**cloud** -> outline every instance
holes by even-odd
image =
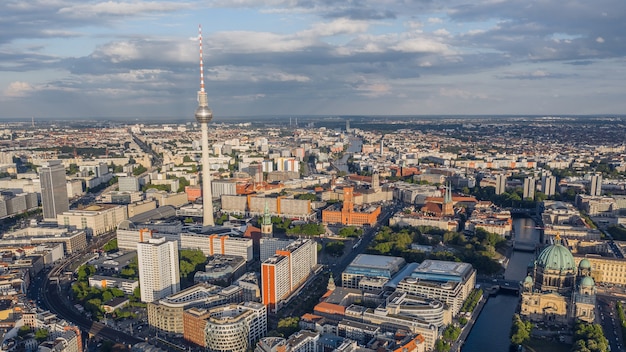
[[[551,73],[547,71],[542,69],[538,69],[530,72],[505,72],[499,75],[498,74],[498,78],[507,79],[525,79],[532,80],[552,78],[562,78],[569,77],[569,75]]]
[[[6,97],[12,98],[16,98],[23,97],[27,96],[34,91],[34,87],[30,84],[26,82],[16,81],[10,83],[8,87],[3,92]]]
[[[483,100],[488,99],[487,95],[483,93],[473,92],[466,90],[455,88],[446,88],[444,87],[439,89],[439,95],[445,97],[454,98],[458,98],[466,100],[471,99],[479,99]]]
[[[383,83],[365,83],[357,86],[355,88],[358,92],[364,96],[372,98],[380,97],[385,96],[391,94],[391,89],[390,85]]]
[[[92,18],[102,16],[130,16],[137,15],[142,16],[151,13],[161,13],[182,10],[180,9],[188,8],[192,5],[186,2],[152,1],[137,2],[117,1],[105,1],[107,2],[87,3],[69,4],[58,9],[58,14],[73,18]]]

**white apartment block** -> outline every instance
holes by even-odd
[[[146,303],[155,301],[180,291],[179,265],[178,252],[178,244],[174,241],[168,241],[164,238],[150,238],[145,241],[137,244],[138,263],[141,294],[141,301]]]
[[[243,257],[247,261],[251,261],[253,258],[253,240],[249,238],[232,237],[227,235],[187,233],[180,233],[180,247],[188,249],[199,249],[206,255],[222,254],[223,255],[231,255]]]
[[[298,240],[281,250],[277,250],[275,255],[269,258],[262,263],[261,270],[262,294],[262,300],[265,305],[269,305],[272,310],[280,309],[283,300],[285,299],[305,282],[314,269],[317,264],[317,247],[315,241],[308,239]]]

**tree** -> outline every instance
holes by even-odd
[[[92,276],[96,271],[95,267],[92,265],[86,264],[79,267],[77,273],[77,281],[81,282],[82,281],[87,281],[88,277]]]
[[[277,326],[277,332],[282,336],[287,337],[299,330],[298,323],[299,325],[299,317],[286,317],[280,319]]]
[[[326,245],[325,250],[329,255],[337,257],[343,255],[345,246],[344,242],[340,241],[334,241],[327,244]]]
[[[522,321],[519,315],[515,314],[513,319],[514,321],[511,330],[511,342],[515,345],[521,345],[526,342],[530,339],[530,333],[532,329],[532,323]]]
[[[48,339],[49,334],[48,330],[44,329],[37,329],[35,333],[35,339],[40,343]]]
[[[107,252],[111,252],[119,250],[118,249],[118,245],[117,238],[114,238],[108,242],[103,246],[103,250]]]
[[[31,327],[27,325],[24,325],[19,328],[18,333],[17,333],[19,338],[23,338],[31,332]]]

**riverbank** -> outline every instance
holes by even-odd
[[[456,342],[451,347],[450,351],[455,352],[459,352],[463,346],[473,327],[488,300],[490,296],[484,289],[483,294],[480,300],[474,310],[466,325],[464,326],[460,335]]]
[[[519,302],[519,295],[512,295],[501,292],[485,301],[472,327],[467,329],[467,335],[460,351],[466,352],[489,351],[508,351],[510,346],[510,331],[512,324],[512,317],[517,309]],[[503,279],[516,282],[520,282],[526,277],[529,263],[533,262],[536,254],[529,252],[517,251],[510,247],[504,251],[509,259]],[[531,218],[515,218],[513,222],[516,240],[526,243],[540,243],[540,234]],[[484,295],[488,293],[487,285],[483,285]]]

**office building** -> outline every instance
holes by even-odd
[[[118,178],[118,190],[121,192],[136,192],[140,190],[140,185],[139,178],[134,176],[123,176]]]
[[[116,229],[117,225],[122,221],[127,219],[127,207],[124,205],[100,204],[95,204],[83,209],[69,210],[57,215],[57,224],[62,227],[75,228],[81,230],[85,230],[86,233],[93,236],[97,236]]]
[[[474,288],[476,281],[476,271],[471,265],[467,263],[433,260],[425,260],[411,273],[397,284],[397,291],[406,292],[418,296],[434,299],[444,302],[449,308],[454,316],[458,314],[465,300]]]
[[[137,243],[138,267],[142,302],[153,302],[179,291],[180,287],[178,249],[178,244],[174,241],[168,241],[164,238],[148,238],[146,241]]]
[[[43,214],[44,219],[49,220],[56,220],[58,215],[69,210],[69,201],[67,193],[66,178],[65,168],[60,160],[50,160],[42,165],[39,169],[39,173],[41,185],[41,191]]]
[[[230,286],[225,288],[205,283],[200,283],[155,302],[148,303],[147,307],[148,319],[148,323],[152,329],[165,333],[182,334],[185,329],[185,322],[184,311],[192,308],[205,309],[231,303],[238,303],[242,301],[242,288],[235,286]]]
[[[265,306],[256,302],[246,302],[242,304],[234,304],[217,307],[211,309],[206,312],[206,324],[204,328],[205,342],[204,346],[210,351],[217,352],[243,352],[252,350],[258,340],[265,336],[267,329],[267,310]],[[198,312],[197,316],[203,316],[202,312]],[[200,339],[195,338],[196,341]]]
[[[317,246],[315,241],[308,239],[298,240],[281,250],[277,250],[275,255],[265,260],[261,266],[262,300],[263,304],[267,305],[272,311],[276,311],[281,308],[283,302],[307,280],[313,271],[317,264]]]
[[[363,278],[372,279],[380,279],[389,280],[404,267],[406,263],[404,259],[400,257],[383,256],[379,255],[359,254],[346,268],[342,274],[342,287],[347,288],[359,288],[359,283]]]

